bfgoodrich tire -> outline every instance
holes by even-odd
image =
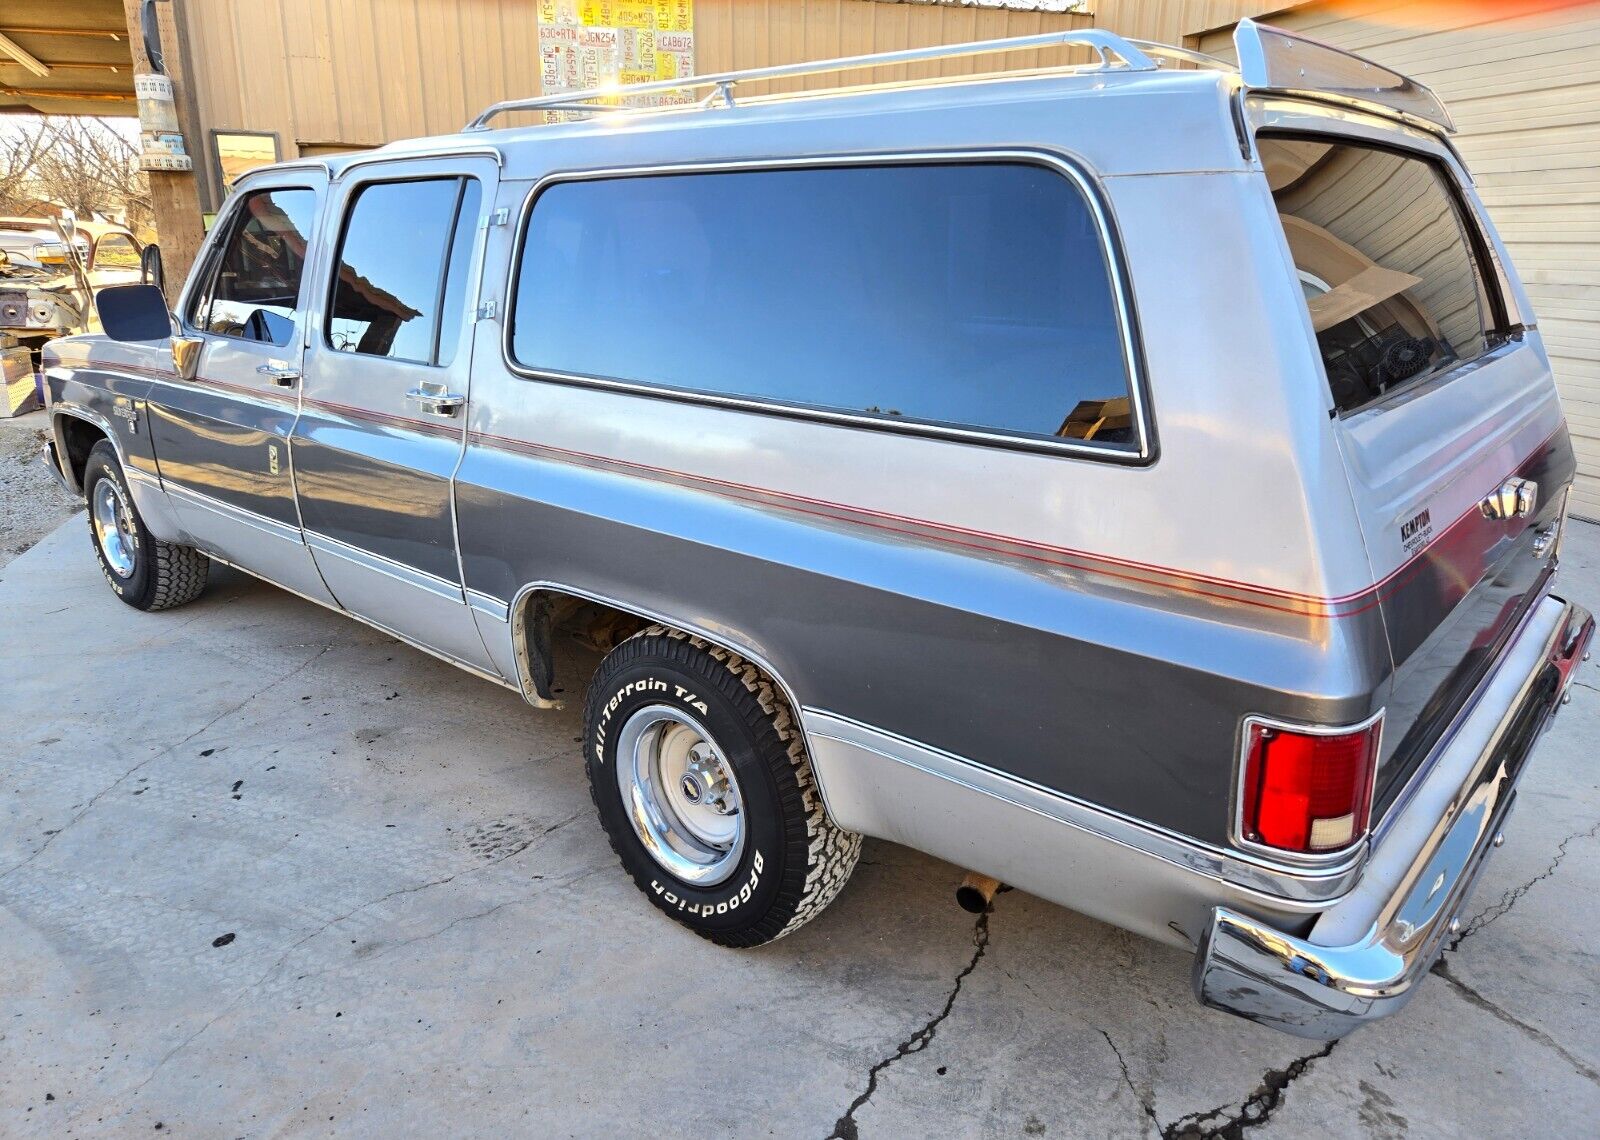
[[[585,753],[591,793],[614,851],[641,891],[663,912],[707,939],[725,946],[750,947],[780,938],[814,918],[841,890],[859,858],[861,836],[836,828],[825,813],[798,725],[782,694],[758,668],[734,654],[680,632],[653,625],[609,653],[590,685],[585,712]]]
[[[193,548],[155,540],[138,513],[112,444],[103,440],[94,446],[87,460],[83,481],[91,541],[103,574],[114,593],[128,605],[147,612],[172,608],[196,599],[205,588],[210,563],[206,556]]]

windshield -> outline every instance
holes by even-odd
[[[1336,409],[1352,412],[1392,390],[1480,356],[1490,345],[1493,326],[1483,279],[1466,221],[1445,170],[1428,158],[1373,146],[1308,138],[1267,136],[1259,140],[1262,158],[1315,332]]]

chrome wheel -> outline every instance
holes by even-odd
[[[131,577],[134,572],[138,545],[131,507],[127,502],[123,491],[113,478],[106,477],[99,480],[95,487],[91,509],[95,536],[104,559],[113,572],[123,579]]]
[[[617,779],[632,827],[655,861],[674,876],[695,886],[708,887],[728,879],[739,863],[746,843],[746,822],[737,777],[708,732],[699,722],[676,708],[654,704],[636,711],[622,726],[616,750]]]

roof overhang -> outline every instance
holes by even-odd
[[[130,116],[138,113],[133,84],[133,67],[123,0],[6,0],[0,7],[0,112],[108,116]]]

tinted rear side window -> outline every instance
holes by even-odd
[[[369,184],[358,190],[347,212],[328,317],[327,340],[337,350],[421,363],[434,363],[442,341],[447,348],[438,363],[448,363],[461,327],[465,265],[478,208],[479,190],[476,180],[455,177]]]
[[[1336,407],[1343,412],[1356,409],[1397,387],[1478,357],[1490,346],[1495,325],[1473,237],[1445,170],[1430,159],[1374,147],[1303,138],[1261,138],[1259,147],[1318,340]]]
[[[972,163],[821,168],[649,176],[555,183],[542,193],[531,211],[520,256],[511,341],[515,362],[540,372],[626,381],[736,398],[901,420],[1078,440],[1125,450],[1137,441],[1123,338],[1101,232],[1080,187],[1057,171],[1029,164]]]

